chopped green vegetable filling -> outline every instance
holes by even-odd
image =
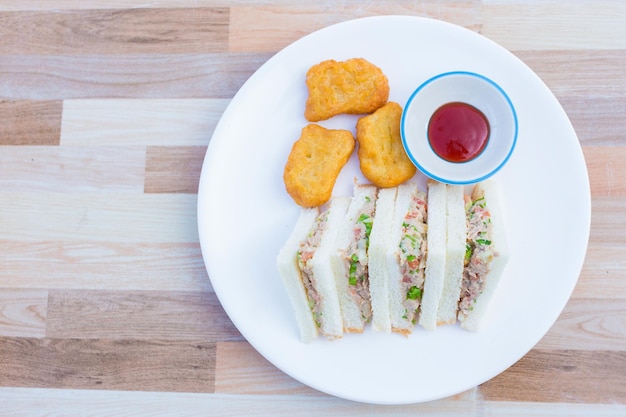
[[[477,205],[482,208],[485,208],[486,206],[486,204],[484,196],[478,199],[473,201],[472,205]]]
[[[416,299],[421,299],[422,295],[422,290],[416,286],[413,286],[408,290],[407,295],[407,299],[415,300]]]
[[[477,238],[476,243],[483,245],[490,245],[492,243],[491,240],[485,239],[478,239]]]
[[[361,214],[358,220],[358,222],[364,224],[366,229],[366,238],[369,238],[370,233],[371,233],[373,222],[373,220],[369,215],[365,214]]]
[[[349,271],[349,284],[352,285],[356,285],[357,283],[356,271],[359,260],[357,254],[352,254],[351,259]]]

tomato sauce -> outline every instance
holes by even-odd
[[[487,144],[490,132],[490,127],[487,119],[483,113],[471,105],[460,102],[451,102],[439,107],[434,113],[429,122],[428,129],[428,138],[431,146],[435,153],[445,160],[452,162],[467,162],[478,156]]]

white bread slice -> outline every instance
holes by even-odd
[[[300,337],[303,342],[307,343],[316,338],[318,334],[318,330],[308,303],[306,291],[302,281],[301,274],[298,264],[297,258],[297,254],[300,244],[306,237],[314,226],[319,213],[319,208],[309,208],[301,210],[299,217],[294,228],[285,244],[281,249],[276,260],[277,268],[295,313],[296,321],[300,331]]]
[[[467,231],[464,196],[464,187],[460,185],[447,185],[446,212],[447,220],[446,263],[444,277],[444,284],[439,305],[437,325],[455,324],[457,317],[458,302],[460,297],[466,246]]]
[[[419,324],[427,330],[434,330],[437,325],[437,316],[441,294],[442,292],[446,258],[446,185],[430,179],[427,184],[428,190],[427,206],[428,210],[427,253],[424,288],[419,319]]]
[[[476,185],[472,193],[472,201],[484,196],[486,205],[491,215],[492,231],[491,240],[491,244],[495,251],[496,255],[489,264],[489,271],[485,278],[485,282],[482,294],[477,298],[472,310],[466,317],[460,312],[458,318],[462,328],[472,331],[478,330],[488,309],[491,300],[500,281],[509,258],[509,254],[504,225],[499,199],[499,193],[497,183],[493,180],[488,180]]]
[[[350,203],[350,198],[346,197],[333,197],[330,201],[327,209],[328,213],[327,225],[319,246],[311,261],[314,278],[316,282],[316,289],[321,301],[322,316],[320,332],[328,338],[338,338],[342,336],[344,327],[342,318],[340,302],[337,290],[336,281],[331,263],[331,257],[338,234],[343,224],[346,211]]]
[[[370,237],[369,256],[369,269],[370,291],[372,307],[372,328],[376,331],[380,331],[388,333],[391,331],[390,306],[388,287],[389,277],[389,271],[387,267],[386,256],[387,250],[390,245],[391,228],[395,218],[394,213],[394,208],[398,187],[380,189],[376,202],[376,215]]]
[[[387,268],[389,276],[388,287],[391,323],[392,331],[406,335],[412,332],[414,325],[407,317],[406,311],[403,302],[406,296],[406,292],[402,288],[402,278],[401,267],[399,263],[399,244],[402,237],[402,224],[405,217],[410,208],[413,196],[418,190],[417,185],[412,183],[406,183],[399,186],[398,187],[394,211],[394,218],[390,235],[389,246],[387,249]]]
[[[364,205],[368,203],[375,203],[378,190],[376,186],[369,184],[357,184],[355,181],[353,195],[346,214],[340,226],[338,227],[339,231],[330,258],[340,303],[343,320],[344,330],[347,332],[354,332],[358,333],[363,332],[366,323],[371,317],[364,318],[358,303],[354,299],[350,292],[355,288],[349,284],[349,266],[345,259],[350,245],[354,239],[354,230],[360,213]],[[367,254],[364,253],[363,263],[367,264]],[[370,303],[369,295],[366,303]]]

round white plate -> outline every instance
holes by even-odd
[[[201,248],[212,285],[223,307],[244,337],[270,362],[299,381],[321,391],[355,401],[392,404],[420,402],[449,396],[477,386],[502,372],[528,352],[552,326],[567,302],[579,276],[587,246],[590,223],[590,188],[584,159],[577,137],[563,109],[544,83],[519,59],[495,43],[467,29],[435,20],[413,17],[387,16],[354,20],[328,27],[302,38],[272,57],[245,83],[225,111],[213,135],[204,162],[198,194],[198,219]],[[416,87],[435,74],[450,71],[469,71],[483,74],[498,83],[513,101],[519,117],[518,145],[506,166],[493,177],[499,182],[511,257],[482,330],[473,334],[453,325],[428,332],[419,327],[408,337],[367,331],[330,342],[321,337],[308,345],[300,342],[294,313],[275,266],[275,258],[295,224],[300,209],[285,192],[282,175],[290,148],[307,122],[303,116],[307,93],[304,80],[308,67],[327,59],[342,60],[360,56],[380,67],[390,79],[390,99],[404,105]],[[350,195],[354,176],[363,181],[355,154],[340,174],[334,193]],[[332,128],[354,129],[357,116],[339,116],[320,124]]]

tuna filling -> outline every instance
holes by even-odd
[[[317,326],[321,327],[322,316],[321,311],[321,300],[316,290],[316,284],[312,268],[312,264],[311,260],[320,244],[323,234],[327,224],[328,216],[328,211],[325,211],[318,216],[315,225],[305,240],[300,245],[297,255],[297,259],[301,272],[302,280],[307,296],[309,307],[313,315],[314,320]]]
[[[427,241],[426,238],[427,227],[426,223],[427,219],[427,211],[423,193],[419,192],[414,195],[409,209],[402,223],[402,235],[399,245],[399,263],[402,277],[401,286],[403,293],[406,295],[403,303],[406,315],[402,317],[413,323],[416,322],[417,315],[421,302],[424,285],[425,273],[425,257]]]
[[[374,218],[375,205],[374,198],[366,197],[366,201],[361,210],[353,228],[353,239],[346,251],[345,260],[348,273],[348,290],[360,310],[363,319],[366,323],[372,318],[372,312],[369,288],[368,265],[368,254],[369,240]]]
[[[491,217],[489,211],[486,207],[484,196],[473,201],[469,201],[466,207],[467,217],[467,229],[468,233],[466,245],[465,265],[463,273],[461,296],[459,303],[459,315],[466,316],[473,308],[474,304],[484,288],[486,275],[489,271],[489,264],[495,255],[491,241],[492,231]]]

